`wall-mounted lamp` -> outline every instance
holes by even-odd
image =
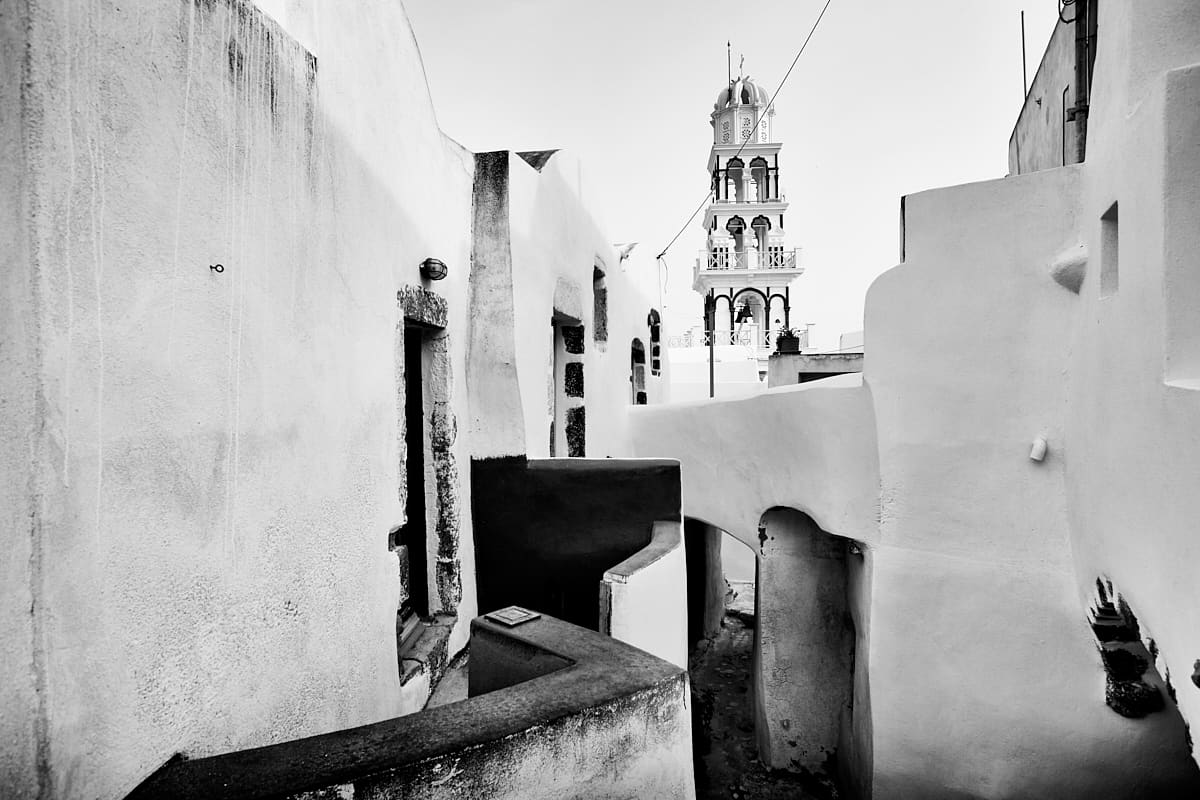
[[[1038,437],[1033,441],[1030,453],[1030,459],[1039,462],[1043,461],[1047,454],[1048,445],[1047,440],[1043,437]]]
[[[423,277],[430,280],[440,280],[446,277],[448,273],[447,265],[440,260],[435,258],[426,258],[420,265],[420,272]]]

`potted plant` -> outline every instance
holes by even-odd
[[[784,327],[778,331],[776,342],[776,351],[780,353],[800,353],[800,338],[798,332],[789,327]]]

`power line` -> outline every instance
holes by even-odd
[[[763,117],[771,108],[776,98],[788,79],[799,59],[805,50],[832,1],[827,0],[775,92],[771,97],[768,103],[756,117],[752,130],[756,130]],[[668,251],[688,227],[699,212],[708,202],[709,197],[714,194],[711,188],[700,204],[658,256],[659,259]],[[744,148],[749,142],[749,137],[743,139],[742,143],[732,158],[738,158]]]

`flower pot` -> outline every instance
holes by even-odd
[[[782,353],[800,353],[800,342],[799,337],[793,336],[781,335],[776,339],[777,352]]]

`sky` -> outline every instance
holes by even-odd
[[[742,0],[732,4],[703,0],[404,0],[420,49],[439,123],[445,132],[472,151],[564,148],[583,159],[583,195],[616,242],[639,242],[630,264],[646,271],[704,198],[710,184],[706,166],[713,135],[708,116],[726,81],[726,41],[732,42],[733,74],[744,57],[744,71],[774,94],[826,0]],[[812,345],[832,350],[840,333],[862,329],[864,296],[872,280],[898,262],[900,196],[932,188],[1003,177],[1007,172],[1007,143],[1022,101],[1020,13],[1024,9],[1028,78],[1031,82],[1057,17],[1056,0],[991,0],[983,4],[936,0],[834,0],[775,101],[774,139],[783,143],[780,159],[781,186],[791,205],[785,217],[789,247],[800,247],[805,271],[791,287],[793,326],[812,323]],[[670,331],[681,331],[701,323],[702,301],[691,289],[693,264],[704,243],[701,212],[666,253],[664,317]]]

